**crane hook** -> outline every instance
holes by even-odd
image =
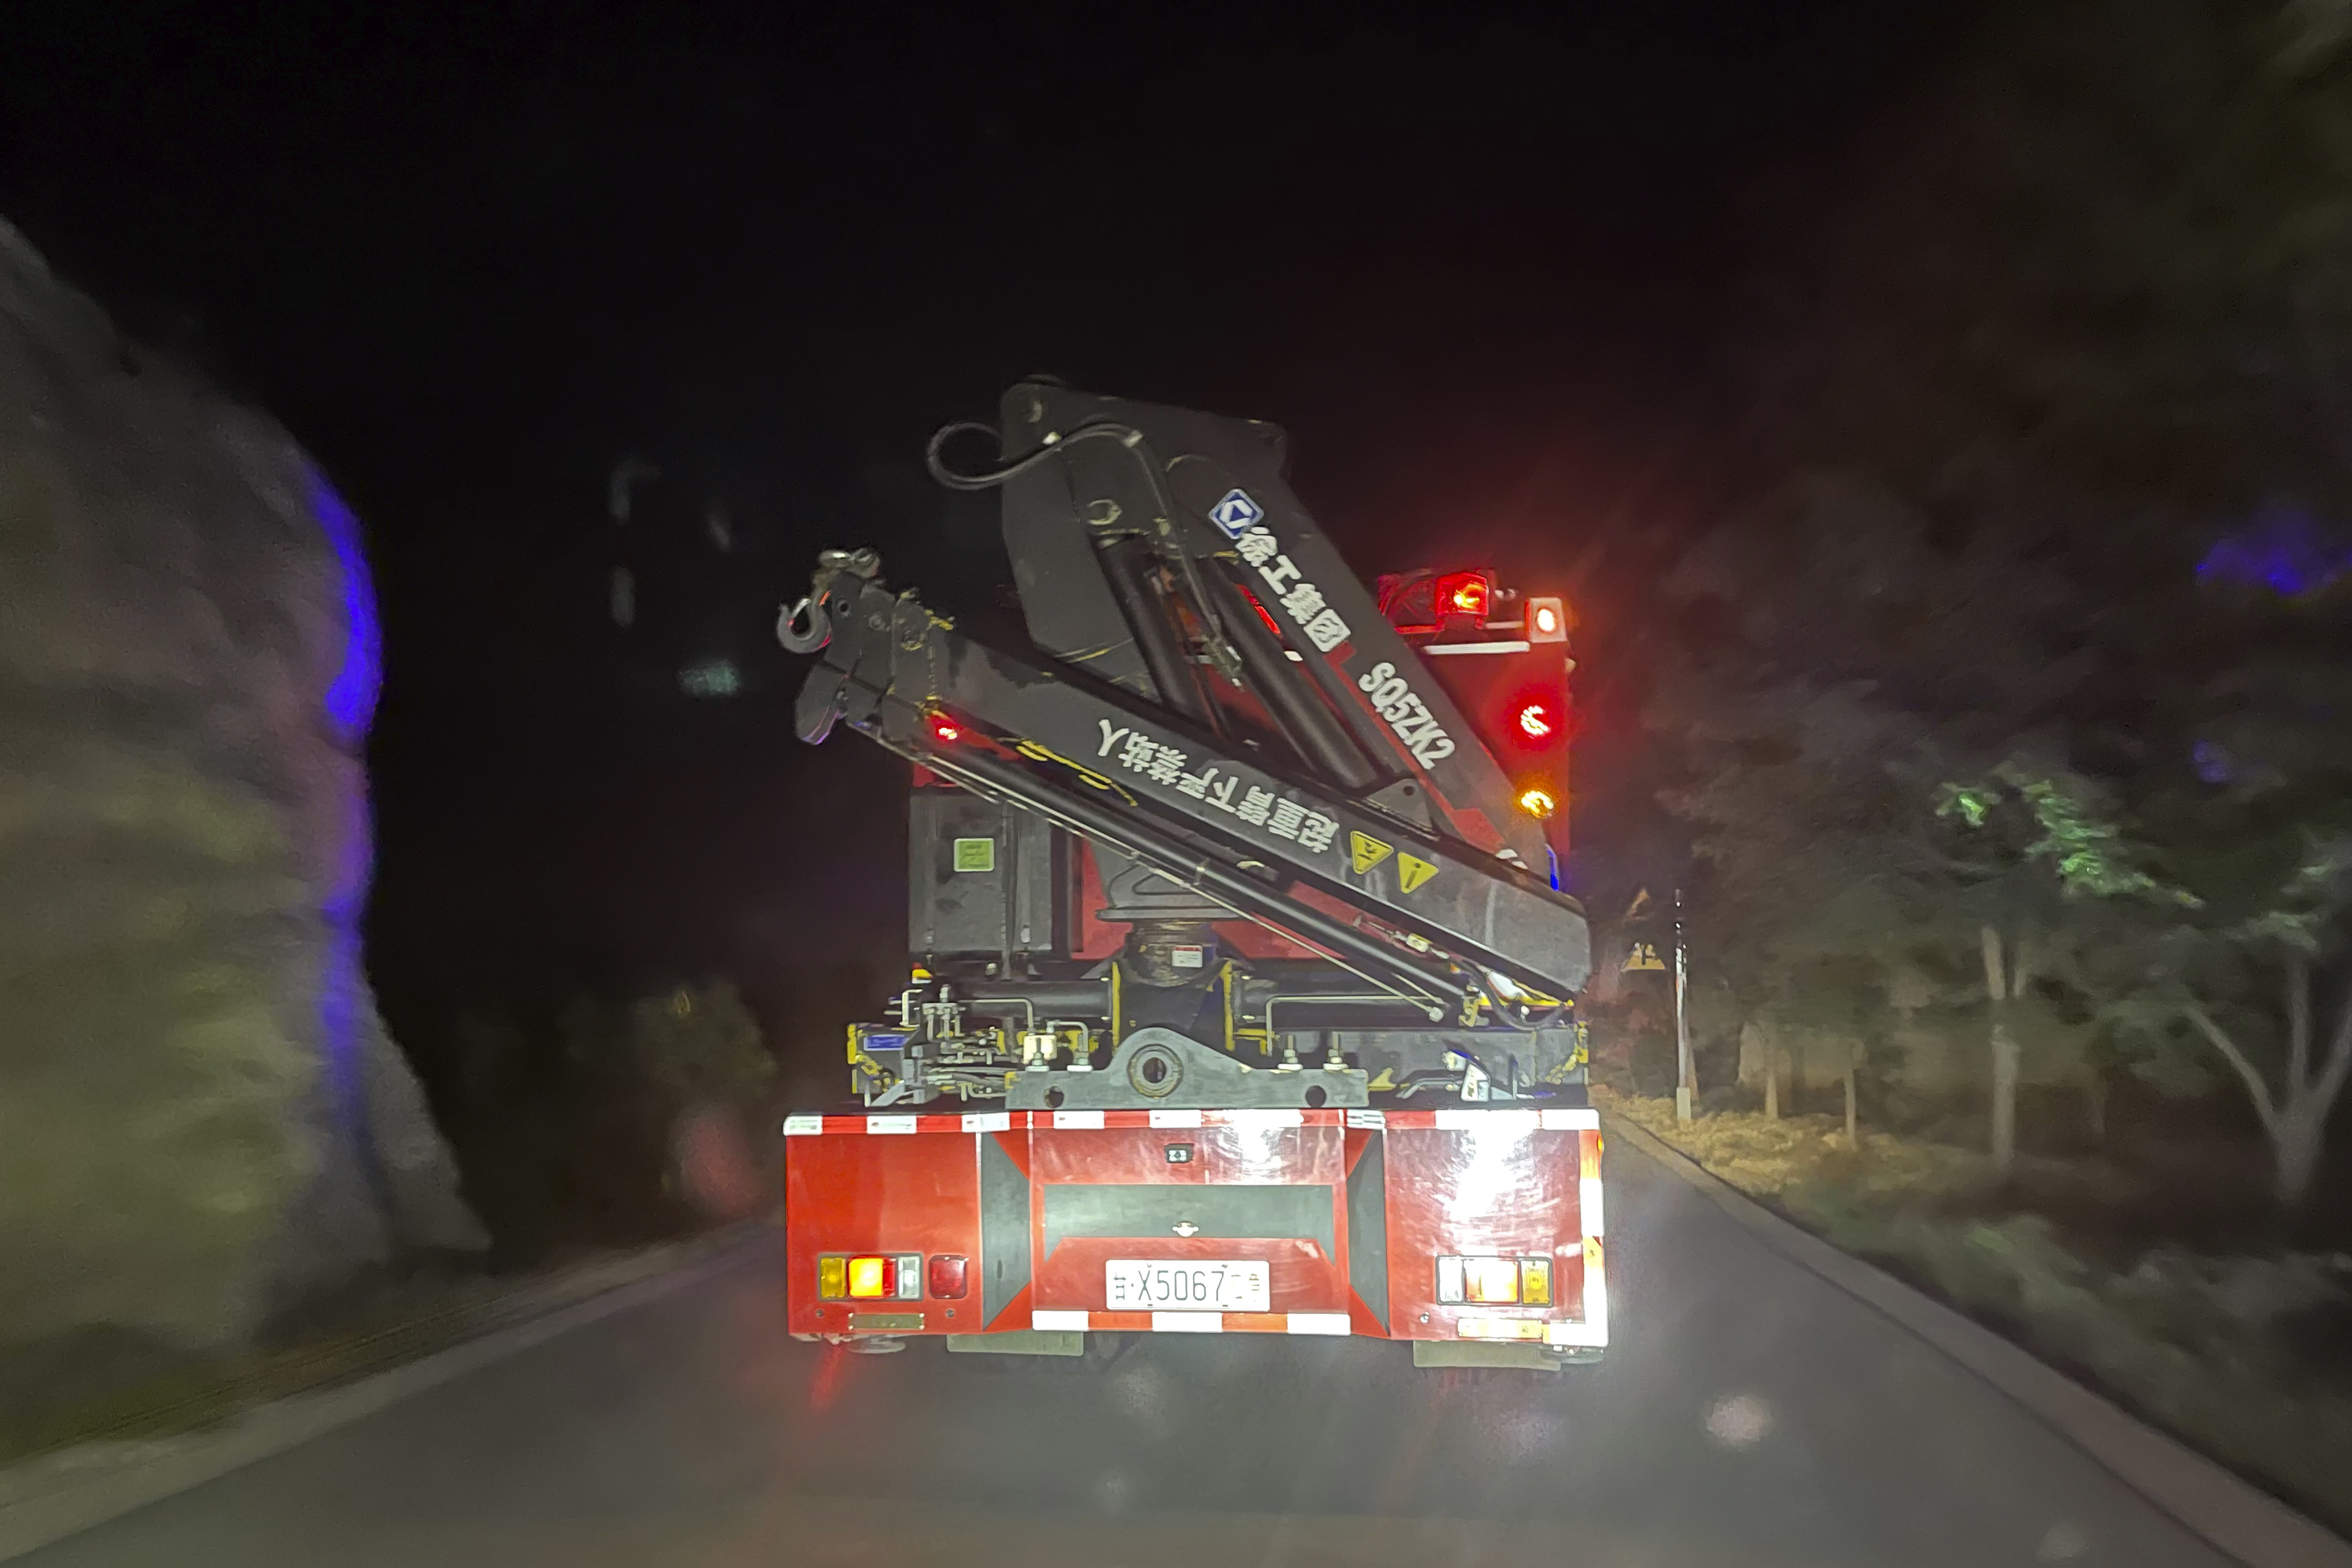
[[[800,600],[781,609],[775,629],[776,639],[786,651],[797,654],[814,653],[829,643],[831,633],[830,621],[823,607],[806,595]],[[806,624],[805,630],[801,629],[804,618]]]

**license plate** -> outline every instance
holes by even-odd
[[[1270,1264],[1264,1260],[1111,1260],[1107,1264],[1107,1303],[1110,1311],[1183,1311],[1264,1312],[1270,1310]]]

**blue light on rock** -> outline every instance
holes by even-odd
[[[380,692],[382,674],[382,641],[376,604],[355,515],[322,475],[314,468],[308,473],[310,506],[342,571],[345,631],[341,664],[325,696],[326,713],[344,745],[356,745],[369,727]]]

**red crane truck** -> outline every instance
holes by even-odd
[[[783,1124],[790,1329],[866,1350],[941,1334],[950,1350],[1082,1355],[1129,1332],[1351,1334],[1412,1341],[1418,1364],[1549,1367],[1598,1355],[1608,1339],[1600,1150],[1573,1002],[1591,968],[1587,922],[1556,881],[1569,739],[1569,607],[1558,597],[1521,596],[1483,570],[1416,571],[1362,587],[1284,481],[1284,434],[1268,424],[1105,397],[1035,380],[1005,393],[999,424],[952,423],[930,442],[929,470],[951,489],[996,489],[1029,646],[992,647],[882,580],[873,550],[829,551],[777,631],[789,651],[821,655],[798,698],[797,732],[813,745],[845,725],[910,760],[910,979],[877,1020],[847,1030],[854,1107],[793,1114]],[[976,471],[949,464],[950,441],[979,432],[996,437],[999,461]]]

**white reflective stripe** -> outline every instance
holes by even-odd
[[[1351,1129],[1365,1130],[1376,1130],[1384,1129],[1386,1125],[1385,1113],[1383,1110],[1372,1109],[1369,1110],[1349,1110],[1346,1112],[1346,1126]]]
[[[1153,1332],[1176,1333],[1223,1333],[1224,1328],[1223,1313],[1213,1312],[1154,1312],[1151,1315]]]
[[[1588,1321],[1584,1322],[1553,1322],[1546,1325],[1543,1337],[1547,1343],[1559,1346],[1601,1347],[1607,1344],[1606,1323]]]
[[[913,1134],[917,1132],[918,1116],[910,1114],[899,1115],[873,1115],[866,1118],[866,1131],[870,1134]]]
[[[1503,1109],[1477,1110],[1459,1108],[1439,1108],[1434,1113],[1434,1126],[1444,1130],[1485,1131],[1504,1134],[1526,1134],[1538,1130],[1540,1124],[1538,1112],[1530,1109]]]
[[[1202,1113],[1199,1110],[1162,1110],[1155,1109],[1149,1112],[1149,1125],[1153,1128],[1198,1128],[1204,1125]]]
[[[822,1114],[795,1114],[787,1115],[782,1124],[782,1135],[789,1136],[821,1134],[824,1131],[824,1118]]]
[[[1598,1130],[1600,1124],[1597,1110],[1590,1108],[1548,1108],[1539,1111],[1540,1124],[1545,1130]]]
[[[1523,640],[1504,640],[1486,643],[1446,644],[1423,644],[1420,651],[1424,653],[1442,656],[1450,655],[1496,653],[1516,653],[1528,652],[1530,644]]]
[[[1603,1191],[1601,1178],[1588,1176],[1580,1178],[1579,1203],[1583,1235],[1590,1237],[1604,1236]]]
[[[1344,1313],[1294,1312],[1286,1313],[1286,1333],[1294,1334],[1349,1335],[1352,1331],[1349,1316]]]
[[[1057,1129],[1101,1129],[1104,1125],[1104,1112],[1097,1110],[1071,1110],[1054,1112],[1054,1126]]]
[[[1601,1270],[1588,1270],[1582,1295],[1584,1316],[1583,1330],[1591,1337],[1580,1343],[1603,1345],[1607,1341],[1608,1305],[1605,1278]]]
[[[961,1129],[968,1133],[1009,1132],[1011,1125],[1010,1113],[1006,1112],[966,1113],[961,1115]]]
[[[1223,1111],[1218,1113],[1224,1124],[1240,1127],[1280,1127],[1303,1125],[1304,1113],[1296,1109],[1276,1109],[1244,1108]]]
[[[1083,1311],[1033,1311],[1032,1329],[1039,1331],[1087,1331],[1089,1326],[1089,1312]]]

